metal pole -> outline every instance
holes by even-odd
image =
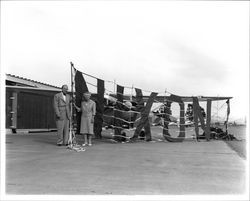
[[[219,124],[218,111],[218,97],[217,99],[217,120],[216,124]],[[219,97],[219,95],[216,96]]]
[[[164,104],[166,101],[166,95],[167,89],[165,87],[164,98]]]
[[[229,99],[226,101],[227,105],[227,115],[225,123],[226,132],[226,136],[227,134],[230,140],[231,140],[228,134],[228,123],[230,111],[230,100]]]
[[[134,85],[132,83],[131,94],[130,101],[133,101],[133,93]]]
[[[74,64],[71,62],[70,61],[71,67],[71,104],[70,102],[71,109],[71,113],[70,126],[70,130],[71,146],[73,145],[73,141],[74,139],[73,140],[74,125],[74,109],[73,105],[74,97],[73,92],[74,94],[73,89],[73,72],[72,68],[74,68]]]
[[[116,124],[115,119],[115,107],[117,106],[113,105],[113,135],[115,136],[115,122]],[[116,93],[116,81],[114,78],[114,96]],[[115,137],[113,138],[115,139]]]
[[[73,75],[72,69],[74,66],[72,62],[70,62],[71,66],[71,101],[72,99],[71,104],[71,114],[72,112],[71,119],[72,124],[73,122],[72,123],[74,113],[73,110],[73,82],[72,73]]]
[[[114,95],[116,92],[116,80],[114,78]]]
[[[129,126],[129,130],[131,126],[132,116],[132,111],[131,113],[132,109],[133,95],[133,90],[134,86],[132,83],[131,94],[131,99],[130,97],[131,104],[131,108],[129,108],[129,123],[130,121]],[[133,125],[133,124],[132,123],[132,125]]]

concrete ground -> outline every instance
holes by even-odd
[[[98,195],[137,195],[141,194],[146,195],[188,195],[206,194],[221,195],[225,194],[230,195],[240,195],[245,193],[246,183],[246,161],[233,150],[224,141],[206,141],[196,142],[193,140],[185,141],[181,143],[159,142],[114,143],[106,138],[102,140],[93,140],[93,147],[87,147],[85,152],[76,152],[65,147],[59,147],[55,145],[56,139],[56,133],[38,133],[34,134],[12,134],[6,135],[6,194],[37,194]],[[82,143],[82,136],[77,135],[78,143]]]

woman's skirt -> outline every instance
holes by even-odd
[[[81,118],[81,122],[80,133],[83,134],[89,134],[93,135],[94,134],[93,129],[93,123],[91,123],[91,118],[93,117],[86,117],[82,116]]]

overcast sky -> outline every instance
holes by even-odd
[[[231,103],[231,119],[243,118],[248,114],[249,78],[249,2],[245,1],[238,2],[234,1],[159,1],[155,2],[151,1],[92,1],[52,1],[35,2],[29,1],[2,1],[1,6],[1,67],[5,68],[5,72],[58,86],[65,83],[70,84],[70,60],[74,63],[77,69],[105,80],[114,80],[121,85],[138,87],[145,90],[161,92],[168,91],[177,95],[193,96],[197,95],[218,96],[233,96]],[[94,80],[89,80],[95,84]]]

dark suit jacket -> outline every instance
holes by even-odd
[[[54,104],[53,104],[57,120],[63,120],[65,116],[69,119],[71,118],[70,107],[70,97],[67,93],[66,96],[66,101],[64,101],[63,97],[62,92],[55,94],[54,99]]]

